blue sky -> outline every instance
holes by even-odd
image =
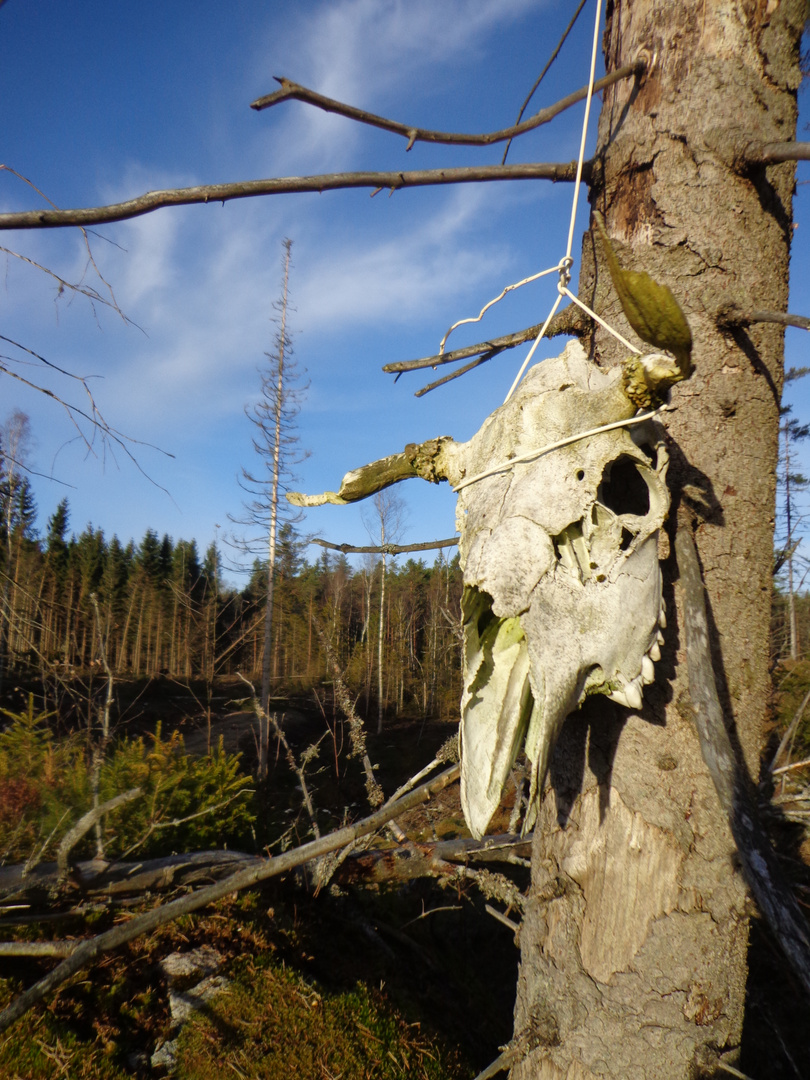
[[[311,382],[297,426],[301,444],[311,455],[298,469],[302,491],[336,488],[344,471],[440,433],[466,440],[504,396],[527,349],[517,349],[419,400],[412,395],[433,373],[393,379],[379,370],[385,362],[433,354],[450,323],[474,314],[507,284],[555,264],[565,250],[573,184],[518,182],[381,193],[372,199],[365,190],[267,198],[174,209],[102,228],[91,239],[93,255],[132,326],[107,307],[58,293],[53,280],[15,257],[5,256],[0,301],[2,333],[90,382],[97,402],[112,426],[175,457],[136,447],[138,462],[169,494],[152,484],[122,454],[87,453],[63,412],[48,399],[3,376],[0,421],[15,407],[30,414],[35,439],[30,465],[63,483],[34,477],[41,526],[66,494],[74,532],[91,522],[123,540],[140,539],[147,528],[206,544],[235,529],[228,519],[241,513],[240,468],[257,468],[244,408],[258,392],[257,368],[273,341],[272,302],[279,296],[283,237],[293,238],[290,316],[297,360]],[[406,155],[404,140],[292,102],[258,114],[248,104],[276,88],[273,75],[284,75],[323,93],[404,122],[447,130],[484,131],[509,125],[572,14],[574,3],[542,0],[230,0],[181,0],[150,7],[106,3],[8,0],[0,9],[0,119],[3,135],[2,163],[22,173],[61,207],[98,205],[157,188],[321,172],[500,162],[502,147],[482,149],[417,145]],[[100,288],[77,230],[6,233],[0,243],[72,280]],[[479,326],[462,327],[451,340],[457,346],[541,321],[556,295],[553,277],[509,295]],[[413,481],[398,488],[406,503],[404,543],[453,535],[454,496],[448,489]],[[532,112],[586,82],[595,7],[592,0],[532,105]],[[569,161],[578,153],[582,106],[513,144],[510,161]],[[360,506],[310,510],[302,529],[338,542],[368,543]],[[799,186],[791,310],[810,313],[810,289],[802,285],[810,249],[806,187]],[[43,205],[38,196],[8,172],[0,172],[0,208],[7,210]],[[29,368],[17,370],[78,403],[78,387]],[[789,330],[786,362],[805,364],[804,331]],[[574,255],[588,218],[583,186]],[[796,415],[806,419],[807,391],[795,389]],[[540,348],[537,357],[559,353],[560,341]]]

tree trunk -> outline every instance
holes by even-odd
[[[789,164],[744,169],[736,164],[746,143],[795,139],[799,39],[805,10],[800,0],[740,3],[735,0],[616,0],[609,4],[604,42],[608,72],[645,52],[653,67],[637,89],[624,82],[605,91],[597,152],[605,164],[591,191],[591,205],[604,211],[619,259],[627,270],[645,270],[673,291],[687,314],[694,337],[695,374],[672,392],[673,411],[666,416],[672,460],[669,477],[674,499],[706,505],[696,535],[709,602],[717,685],[745,767],[757,777],[762,726],[769,694],[768,643],[777,448],[784,332],[770,324],[721,333],[715,316],[724,300],[745,307],[786,311],[794,168]],[[664,565],[669,627],[666,646],[640,716],[596,698],[567,722],[552,763],[550,783],[535,830],[531,893],[521,933],[522,958],[514,1023],[524,1059],[512,1069],[515,1080],[598,1077],[679,1080],[708,1074],[719,1054],[732,1064],[740,1041],[745,989],[747,936],[746,895],[728,827],[698,747],[687,684],[679,590],[671,557]],[[610,281],[599,242],[585,235],[580,296],[627,336],[631,334]],[[614,364],[622,353],[601,330],[591,344],[597,363]]]

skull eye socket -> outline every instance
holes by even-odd
[[[607,465],[603,474],[597,497],[598,501],[618,516],[627,515],[643,517],[650,512],[650,497],[648,485],[632,458],[622,456]]]

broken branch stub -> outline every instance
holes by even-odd
[[[455,484],[459,478],[453,450],[457,445],[449,436],[443,436],[418,444],[408,444],[403,452],[377,460],[345,474],[338,492],[328,491],[315,495],[291,492],[286,495],[289,502],[298,507],[310,507],[327,504],[343,505],[364,499],[387,487],[406,479],[418,477],[436,483],[446,479]]]

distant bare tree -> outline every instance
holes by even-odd
[[[277,327],[273,351],[266,353],[267,363],[260,371],[261,393],[259,399],[245,411],[255,430],[253,445],[263,464],[262,472],[242,469],[242,487],[255,497],[246,506],[247,515],[239,523],[262,529],[262,545],[267,558],[265,611],[260,702],[259,777],[266,776],[270,725],[268,713],[271,675],[274,590],[276,574],[276,552],[281,512],[290,520],[287,501],[279,508],[279,497],[293,478],[291,468],[302,459],[296,452],[297,437],[293,432],[301,398],[307,387],[301,385],[296,365],[291,361],[292,341],[288,327],[290,269],[292,239],[283,240],[283,267],[281,296],[273,305],[278,314],[274,317]],[[249,540],[245,548],[257,550]]]

